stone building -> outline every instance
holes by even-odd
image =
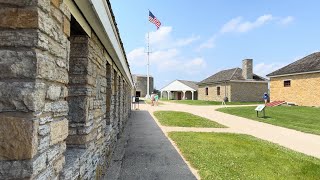
[[[268,82],[266,79],[259,76],[253,73],[253,59],[246,59],[242,61],[242,68],[235,68],[221,71],[205,79],[199,83],[198,94],[198,99],[201,100],[219,101],[223,101],[224,97],[227,97],[229,101],[249,102],[250,101],[254,102],[263,101],[262,97],[264,92],[268,92]]]
[[[103,0],[86,1],[54,0],[0,0],[0,179],[99,179],[108,166],[116,142],[130,113],[130,95],[133,84],[130,71],[123,47],[109,1]]]
[[[270,97],[271,101],[285,101],[294,104],[304,106],[320,106],[320,52],[316,52],[305,57],[292,63],[269,74],[266,76],[270,77]]]
[[[184,80],[175,80],[164,87],[160,90],[161,94],[161,98],[177,100],[196,100],[197,98],[197,93],[198,87],[197,82]]]
[[[133,77],[133,81],[135,85],[136,90],[135,95],[135,96],[140,97],[145,97],[147,94],[147,76],[145,75],[133,74],[132,77]],[[154,80],[152,76],[149,76],[149,94],[150,96],[154,89]]]

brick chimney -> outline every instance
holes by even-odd
[[[242,75],[244,78],[245,79],[253,79],[253,60],[251,59],[244,59],[242,62]]]

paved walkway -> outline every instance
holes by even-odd
[[[106,179],[136,180],[144,180],[163,179],[170,180],[168,179],[181,180],[194,180],[196,178],[190,170],[187,165],[171,143],[147,111],[133,111],[130,119],[124,132],[125,133],[118,143],[113,159],[111,167],[106,174]]]
[[[230,128],[219,129],[217,128],[190,128],[166,127],[162,126],[158,123],[162,130],[166,133],[170,131],[181,131],[222,132],[226,132],[246,134],[254,136],[280,145],[299,152],[315,157],[320,158],[320,136],[301,132],[294,130],[281,127],[248,119],[215,111],[216,108],[221,108],[221,106],[195,106],[180,104],[169,103],[165,102],[165,105],[161,105],[157,107],[152,106],[144,104],[140,106],[140,109],[149,111],[152,116],[154,111],[161,110],[165,110],[182,111],[187,112],[210,119],[226,126]]]

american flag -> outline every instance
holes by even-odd
[[[149,21],[152,23],[156,25],[156,26],[158,30],[161,25],[161,23],[149,10]]]

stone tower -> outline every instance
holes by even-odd
[[[253,59],[244,59],[242,62],[242,75],[244,78],[245,79],[253,79]]]

